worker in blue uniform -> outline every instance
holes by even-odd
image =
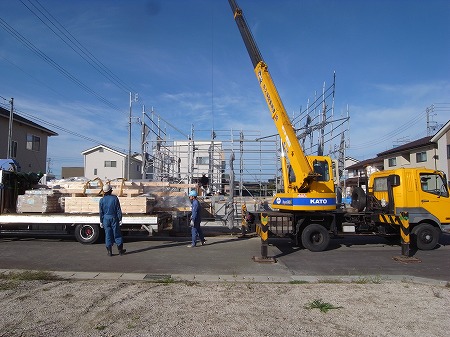
[[[112,188],[110,184],[104,184],[103,189],[104,196],[100,200],[99,205],[100,223],[100,227],[105,229],[105,240],[107,252],[108,256],[112,256],[112,246],[115,242],[118,248],[119,255],[123,255],[126,251],[123,247],[123,240],[120,228],[122,224],[122,213],[120,203],[118,198],[116,195],[112,195]]]
[[[189,192],[189,198],[191,202],[191,218],[190,223],[192,239],[192,243],[188,247],[192,248],[196,246],[197,236],[199,237],[202,245],[206,243],[200,224],[201,222],[201,207],[199,202],[197,198],[197,193],[194,189]]]

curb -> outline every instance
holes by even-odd
[[[349,276],[331,275],[309,276],[298,276],[294,275],[290,276],[234,275],[217,275],[169,274],[126,273],[90,272],[51,271],[46,271],[64,280],[101,280],[124,281],[163,282],[173,281],[178,282],[214,282],[247,283],[301,283],[318,284],[323,283],[346,284],[350,283],[355,284],[381,284],[385,282],[415,283],[420,284],[449,287],[450,281],[441,280],[405,275],[361,275]],[[0,269],[0,274],[19,273],[30,270],[8,269]]]

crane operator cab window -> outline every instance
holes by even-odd
[[[313,171],[321,176],[318,176],[317,181],[329,181],[330,179],[330,171],[329,166],[327,161],[324,161],[314,160],[313,165]]]

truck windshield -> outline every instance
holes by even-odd
[[[446,183],[440,175],[436,174],[420,174],[421,188],[423,191],[429,193],[445,197],[449,197],[449,194]]]

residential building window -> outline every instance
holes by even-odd
[[[104,167],[116,167],[117,163],[116,165],[116,161],[105,161],[104,163]]]
[[[40,151],[40,137],[31,134],[27,134],[27,138],[26,149],[29,150],[36,151]]]
[[[11,146],[11,158],[16,158],[17,156],[17,151],[18,143],[16,141],[12,141]]]
[[[447,159],[450,159],[450,145],[447,145]]]
[[[196,164],[199,165],[209,165],[209,157],[196,157]]]
[[[136,165],[136,171],[139,172],[140,172],[140,165]]]
[[[99,148],[99,152],[102,153],[104,152],[104,149],[103,148]]]
[[[426,152],[425,151],[423,152],[416,153],[416,161],[417,163],[422,162],[426,162],[427,160]]]
[[[389,167],[393,167],[397,165],[396,162],[396,158],[389,158],[388,161],[388,165]]]
[[[94,175],[97,175],[97,169],[94,169]]]

